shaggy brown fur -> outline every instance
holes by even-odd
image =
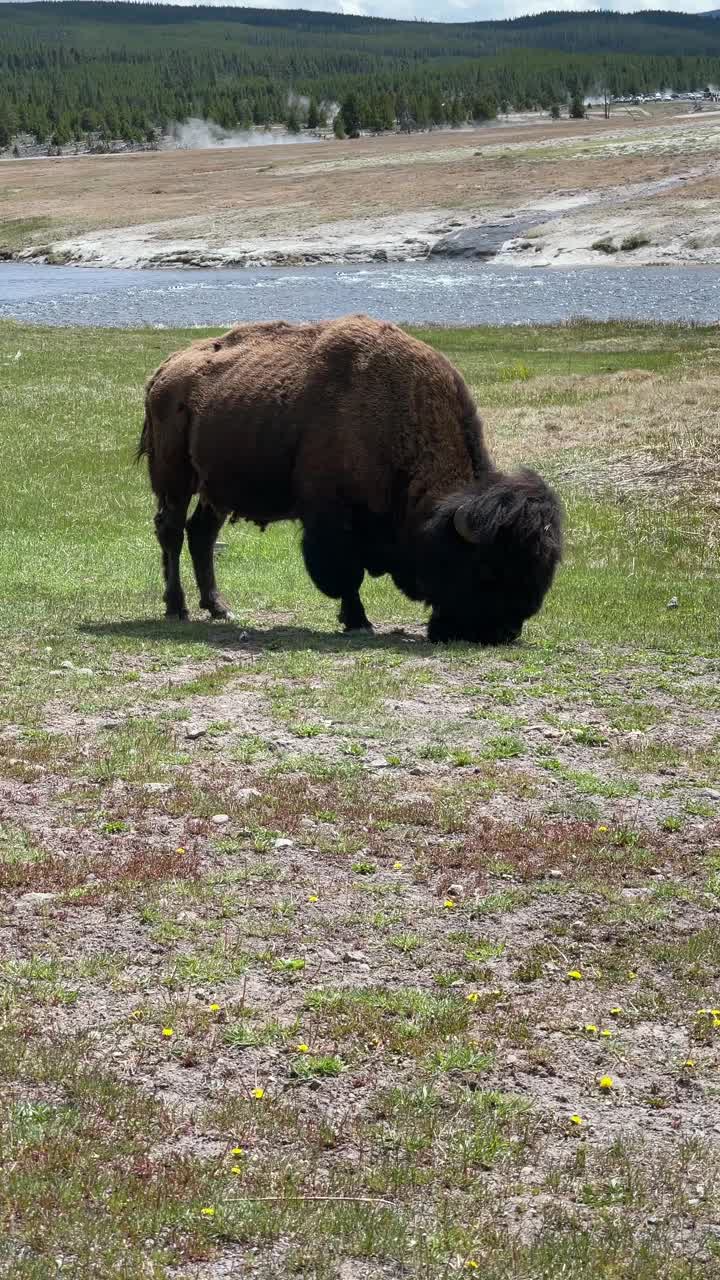
[[[228,515],[265,525],[276,520],[297,519],[303,523],[306,566],[320,589],[342,600],[341,618],[348,627],[368,625],[357,593],[364,571],[391,574],[407,594],[437,606],[437,590],[425,579],[424,560],[432,560],[447,540],[448,529],[429,531],[453,493],[456,507],[464,502],[473,546],[453,529],[451,540],[455,561],[476,561],[479,536],[468,500],[488,491],[502,479],[487,454],[475,405],[458,371],[440,354],[392,325],[358,315],[305,326],[276,323],[239,325],[217,339],[202,340],[168,358],[149,380],[140,454],[147,454],[151,483],[159,504],[156,526],[164,557],[168,613],[187,615],[178,572],[183,526],[192,494],[199,494],[199,504],[186,529],[203,605],[221,617],[226,611],[214,581],[212,549],[220,525]],[[511,486],[516,497],[520,483],[525,514],[534,505],[554,531],[554,548],[547,546],[553,568],[559,552],[559,515],[554,497],[540,479],[527,473]],[[473,615],[473,625],[459,628],[468,638],[479,638],[475,603],[463,598],[442,604],[442,614],[457,620]],[[457,584],[461,598],[469,585],[466,572]],[[535,519],[529,538],[536,541],[540,526]]]

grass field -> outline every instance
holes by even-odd
[[[363,593],[378,635],[350,640],[336,633],[333,608],[304,578],[296,529],[229,530],[218,560],[219,578],[239,617],[235,624],[161,622],[161,580],[146,477],[132,466],[145,375],[190,333],[30,329],[0,326],[0,632],[0,1275],[26,1280],[56,1276],[195,1280],[292,1275],[341,1280],[481,1274],[487,1280],[687,1280],[720,1274],[720,709],[718,595],[720,341],[717,330],[575,325],[557,329],[438,331],[423,335],[456,361],[475,391],[498,460],[535,463],[557,484],[567,508],[568,556],[544,611],[512,649],[429,648],[418,609],[381,580]]]

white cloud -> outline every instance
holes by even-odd
[[[620,13],[661,9],[678,11],[678,4],[659,0],[560,0],[559,4],[550,0],[274,0],[268,4],[258,3],[254,0],[202,0],[207,6],[233,4],[237,7],[263,7],[277,9],[293,9],[302,8],[318,12],[333,12],[362,16],[374,16],[401,19],[422,19],[427,21],[464,22],[518,17],[543,12],[551,9],[578,12],[602,9]],[[704,13],[720,0],[684,0],[682,11],[688,13]],[[179,4],[194,4],[199,0],[172,0]]]

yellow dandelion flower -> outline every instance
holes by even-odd
[[[568,972],[567,975],[568,978],[574,980],[581,980],[583,975],[580,970],[575,969]]]
[[[468,1259],[465,1263],[465,1268],[472,1270],[479,1270],[479,1263],[473,1259]]]
[[[710,1010],[710,1013],[715,1017],[720,1017],[720,1009],[715,1009],[715,1008]]]
[[[231,1168],[230,1173],[235,1176],[240,1175],[242,1171],[241,1167],[236,1165]]]
[[[622,1015],[623,1011],[622,1007],[618,1006],[614,1006],[609,1011],[611,1015],[616,1016]]]
[[[187,852],[186,847],[182,846],[178,847],[177,847],[175,851],[177,855],[183,855]]]
[[[303,1054],[309,1052],[309,1046],[305,1043],[300,1043],[295,1046],[296,1051]]]
[[[720,1028],[720,1018],[715,1017],[713,1020],[712,1025],[714,1029]]]
[[[403,869],[403,865],[402,861],[394,861],[393,868],[394,870],[399,871]]]
[[[631,981],[635,980],[638,976],[637,972],[631,970],[627,972],[627,978]]]
[[[579,1126],[584,1123],[583,1118],[578,1114],[574,1114],[570,1116],[570,1122],[575,1125]]]
[[[474,1004],[478,1002],[479,998],[479,992],[470,992],[465,997],[467,1001]]]
[[[696,1064],[695,1060],[691,1059],[687,1059],[683,1064],[684,1067],[690,1069],[694,1068]]]
[[[598,1027],[594,1024],[586,1024],[584,1029],[588,1033],[592,1034],[597,1033]]]
[[[603,1029],[600,1033],[601,1037],[610,1038],[613,1036],[613,1031],[609,1029]]]
[[[174,1029],[170,1027],[166,1027],[162,1029],[162,1033],[163,1037],[167,1038],[171,1038],[174,1034]]]
[[[449,909],[454,909],[456,906],[456,902],[450,898],[445,899],[443,904],[444,908]]]
[[[612,1077],[608,1075],[602,1076],[599,1081],[599,1085],[600,1089],[604,1090],[608,1090],[612,1089],[614,1085],[614,1081]]]
[[[260,1087],[256,1087],[251,1090],[251,1096],[258,1100],[262,1099],[264,1096],[264,1089]]]
[[[308,902],[315,903],[319,901],[319,895],[314,893],[308,896]]]
[[[215,1211],[214,1207],[203,1207],[200,1211],[202,1215],[207,1217],[211,1217],[215,1215]]]
[[[216,1013],[220,1012],[221,1006],[217,1003],[211,1003],[208,1010],[212,1013]]]
[[[237,1146],[232,1149],[232,1155],[236,1157],[242,1156],[244,1153],[242,1147]]]
[[[607,825],[602,824],[598,826],[597,830],[600,832],[607,832],[609,828],[608,827]]]

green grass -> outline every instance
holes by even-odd
[[[423,335],[458,364],[474,390],[499,462],[535,464],[559,486],[567,512],[568,555],[544,610],[512,649],[432,648],[422,640],[423,612],[382,579],[363,588],[376,637],[339,637],[333,607],[305,577],[295,528],[228,529],[218,570],[239,624],[165,623],[147,477],[132,465],[145,375],[191,333],[38,330],[0,325],[0,420],[5,456],[0,522],[0,912],[0,1274],[32,1280],[67,1271],[81,1280],[159,1280],[240,1269],[334,1280],[341,1272],[447,1280],[475,1272],[494,1280],[698,1280],[720,1262],[716,1238],[718,1025],[717,1008],[719,870],[717,516],[701,459],[713,456],[718,362],[716,329],[575,324],[556,329],[429,330]],[[674,459],[667,492],[617,473],[636,452],[662,460]]]

